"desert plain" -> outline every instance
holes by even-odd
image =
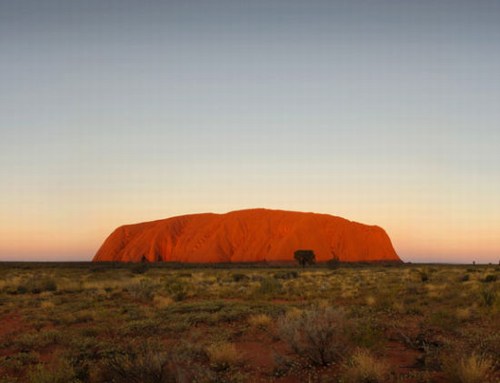
[[[371,264],[320,263],[303,269],[293,264],[235,264],[121,263],[0,263],[0,383],[134,382],[497,382],[499,378],[500,332],[499,265]]]

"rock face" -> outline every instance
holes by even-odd
[[[225,214],[206,213],[181,216],[155,221],[122,226],[116,229],[105,241],[92,261],[154,262],[162,261],[202,263],[229,262],[294,261],[294,251],[300,249],[309,249],[315,252],[317,261],[327,261],[336,256],[343,262],[374,261],[386,261],[401,262],[384,230],[377,226],[369,226],[330,215],[287,211],[260,209],[252,209],[229,212]]]

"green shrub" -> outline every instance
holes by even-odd
[[[187,297],[188,290],[188,286],[185,282],[178,279],[168,279],[165,288],[168,295],[175,301],[182,301],[186,299]]]
[[[282,290],[282,285],[277,279],[269,277],[266,278],[260,281],[260,286],[258,290],[259,293],[264,294],[271,294],[280,293]]]
[[[43,277],[39,278],[35,277],[32,277],[20,283],[17,288],[17,294],[24,294],[28,293],[37,294],[48,291],[52,292],[57,290],[57,285],[54,279],[47,277]]]
[[[282,271],[274,274],[274,278],[279,279],[287,280],[291,279],[295,279],[299,277],[299,273],[296,271]]]
[[[250,280],[250,279],[247,275],[239,273],[234,273],[236,274],[232,274],[232,280],[235,282],[245,282]]]
[[[429,279],[429,277],[427,273],[425,272],[420,272],[420,278],[421,282],[427,282]]]
[[[131,284],[127,289],[130,295],[134,298],[142,301],[149,302],[153,300],[154,295],[156,287],[154,283],[149,280],[141,280],[141,281]]]
[[[386,339],[384,335],[383,329],[375,321],[370,318],[366,318],[361,318],[353,322],[353,329],[351,339],[357,346],[362,347],[369,349],[380,348]]]
[[[145,262],[140,262],[142,263],[136,263],[131,266],[131,269],[130,269],[133,274],[142,274],[146,273],[149,269],[150,268],[149,264]]]
[[[461,282],[465,282],[470,280],[470,278],[469,274],[464,274],[460,279]]]
[[[339,268],[341,264],[340,260],[338,256],[333,256],[331,259],[326,262],[327,267],[330,269],[335,269]]]
[[[49,368],[41,363],[37,365],[29,371],[28,376],[28,382],[33,383],[65,383],[76,382],[75,375],[73,368],[65,361],[61,361],[53,368]]]
[[[179,273],[178,276],[180,278],[190,278],[192,277],[192,273],[184,272],[183,273]]]
[[[485,306],[490,307],[495,303],[496,299],[496,291],[492,288],[486,288],[481,291],[481,297],[483,302]]]
[[[493,274],[491,274],[487,275],[484,279],[483,282],[488,283],[494,282],[497,281],[497,276]]]

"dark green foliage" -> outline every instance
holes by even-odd
[[[483,282],[487,283],[494,282],[497,280],[497,275],[491,274],[487,275],[484,279]]]
[[[181,301],[185,299],[186,299],[188,290],[187,288],[187,284],[183,281],[178,279],[172,278],[167,280],[166,285],[165,287],[166,291],[174,301]]]
[[[429,279],[429,277],[427,273],[425,272],[420,272],[420,278],[421,282],[427,282]]]
[[[239,273],[234,273],[236,274],[232,274],[232,280],[235,282],[245,282],[250,280],[250,279],[247,275]]]
[[[493,306],[496,300],[496,291],[492,288],[486,288],[481,291],[481,295],[483,302],[485,306],[489,307]]]
[[[376,322],[373,318],[369,317],[364,317],[356,320],[353,324],[352,334],[351,337],[354,343],[359,347],[367,348],[368,349],[381,348],[385,340],[382,326]]]
[[[143,262],[139,262],[141,263],[136,263],[132,265],[131,270],[132,273],[135,274],[142,274],[146,273],[149,269],[150,268],[149,263]]]
[[[336,255],[334,255],[331,259],[326,262],[328,268],[333,269],[335,269],[339,267],[341,262],[340,261],[339,257]]]
[[[32,293],[33,294],[38,294],[42,292],[49,291],[53,292],[57,290],[57,285],[54,279],[47,277],[43,277],[39,278],[37,277],[33,277],[26,280],[19,284],[17,288],[17,293],[20,294]]]
[[[269,277],[266,278],[260,281],[260,287],[258,291],[262,294],[272,294],[279,293],[282,291],[282,287],[281,283],[277,279]]]
[[[307,265],[313,265],[315,262],[315,255],[313,250],[296,250],[294,253],[294,258],[303,268]]]
[[[192,277],[192,273],[179,273],[178,276],[180,278],[190,278]]]
[[[290,279],[295,279],[299,277],[299,273],[296,271],[281,271],[283,272],[278,272],[274,274],[274,278],[279,279],[289,280]]]

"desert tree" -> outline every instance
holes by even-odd
[[[303,268],[307,265],[313,265],[315,262],[315,255],[313,250],[296,250],[294,253],[294,258]]]

